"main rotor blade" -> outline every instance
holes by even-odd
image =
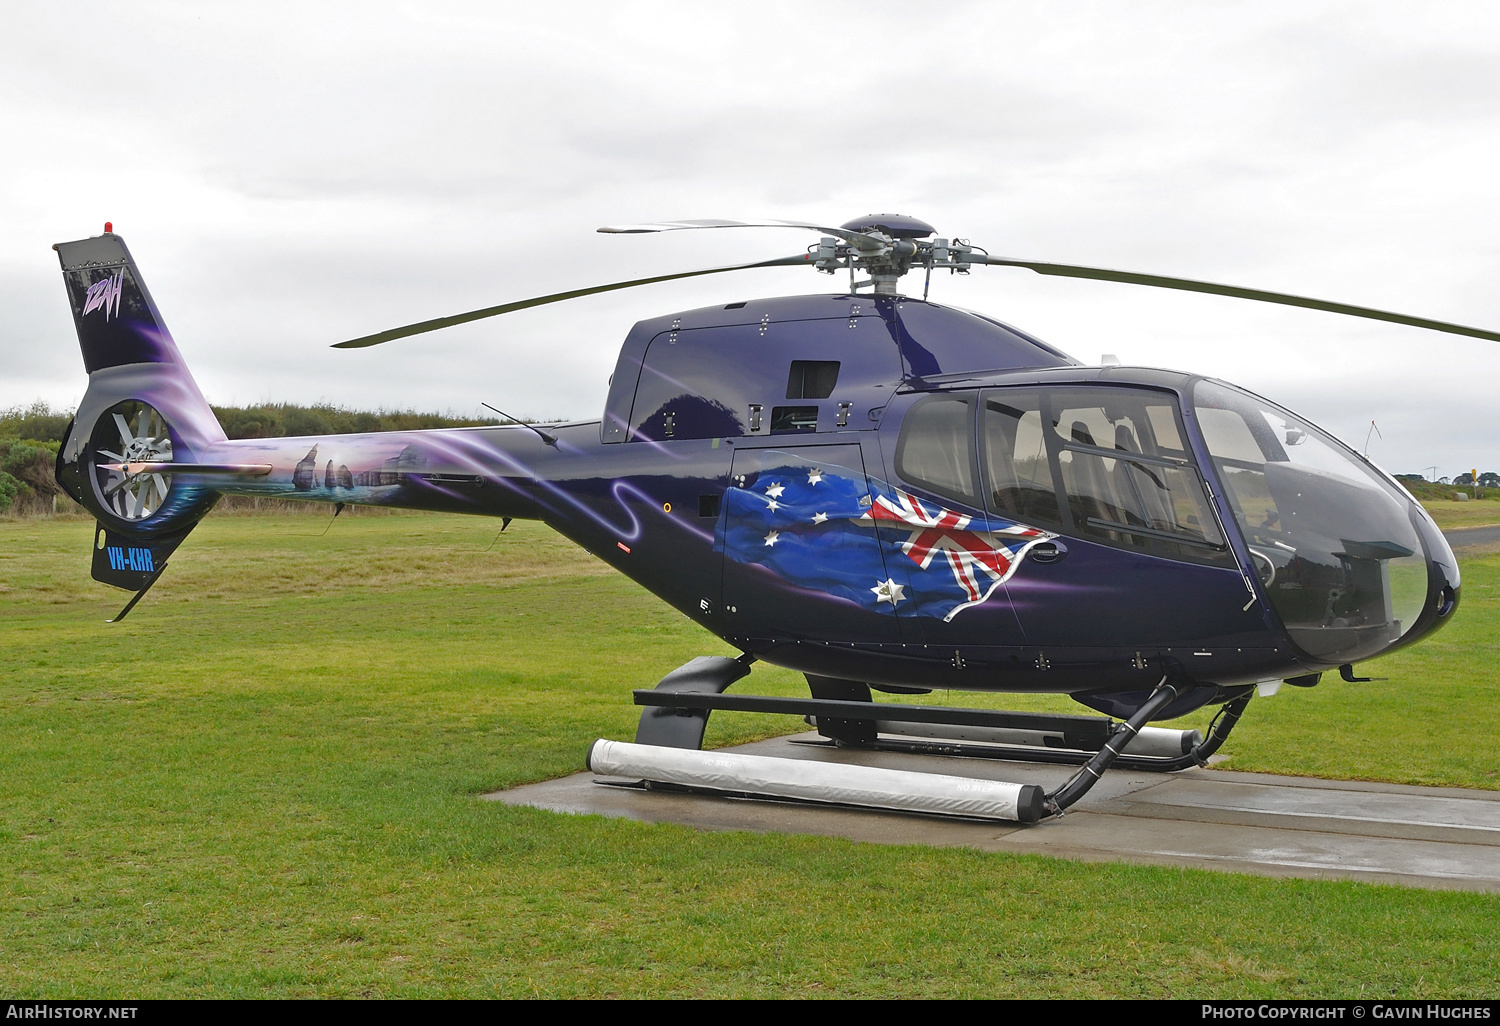
[[[796,228],[814,231],[835,237],[849,243],[862,251],[880,249],[886,244],[863,233],[841,228],[822,226],[809,223],[783,220],[771,220],[759,222],[745,222],[717,219],[692,219],[675,221],[599,227],[596,232],[610,234],[637,234],[694,229],[743,227],[766,228]]]
[[[429,320],[334,344],[333,348],[359,348],[372,346],[396,339],[520,310],[600,293],[667,281],[752,268],[803,265],[810,264],[814,257],[804,252],[798,255],[757,262],[661,275],[591,287],[537,297],[436,319]]]
[[[1358,306],[1274,292],[1172,277],[1079,266],[1027,261],[983,255],[983,262],[992,265],[1023,267],[1042,274],[1109,281],[1205,293],[1318,310],[1390,322],[1500,342],[1500,333],[1461,325]],[[978,261],[982,255],[976,254],[971,259]]]

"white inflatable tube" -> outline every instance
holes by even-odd
[[[921,813],[1033,823],[1042,817],[1045,794],[1041,786],[814,761],[649,746],[601,739],[594,742],[587,755],[587,768],[602,775],[633,778],[690,787]]]

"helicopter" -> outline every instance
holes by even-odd
[[[1374,309],[1180,278],[999,257],[908,215],[881,214],[830,227],[802,222],[695,220],[599,228],[609,234],[772,226],[817,233],[819,241],[787,257],[597,285],[443,317],[337,343],[353,350],[517,310],[643,285],[759,267],[800,266],[849,275],[847,290],[714,305],[639,321],[624,338],[601,417],[592,421],[229,441],[190,374],[120,235],[56,244],[90,383],[56,459],[58,483],[97,518],[92,576],[133,593],[121,620],[161,576],[171,555],[224,494],[430,510],[541,521],[614,567],[742,653],[695,659],[634,696],[643,710],[636,746],[696,755],[713,708],[806,715],[828,745],[1065,763],[1082,767],[1062,789],[1008,791],[1001,817],[1030,823],[1063,813],[1111,764],[1169,771],[1207,763],[1258,690],[1314,685],[1331,669],[1353,682],[1355,664],[1422,639],[1451,620],[1462,591],[1456,558],[1433,521],[1400,483],[1310,421],[1231,383],[1173,370],[1086,365],[1009,323],[928,299],[933,271],[965,274],[984,266],[1223,295],[1386,321],[1500,341],[1495,332]],[[1066,694],[1100,715],[1052,715],[873,701],[873,690],[901,696],[941,690]],[[810,699],[724,693],[760,660],[806,674]],[[1208,735],[1148,726],[1216,703]],[[926,276],[921,299],[900,294],[899,280],[918,270]],[[708,790],[777,793],[713,779]],[[694,785],[662,769],[656,782]],[[607,762],[597,741],[589,766]]]

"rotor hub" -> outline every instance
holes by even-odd
[[[899,279],[915,268],[925,269],[930,279],[931,270],[942,269],[966,274],[975,260],[973,247],[959,240],[932,237],[937,230],[924,221],[908,215],[890,214],[872,214],[847,222],[839,228],[840,237],[825,236],[809,253],[816,268],[826,273],[847,268],[851,277],[851,292],[870,285],[875,295],[897,296]],[[868,272],[868,280],[857,280],[856,271]]]
[[[933,226],[917,218],[900,214],[872,214],[849,221],[840,226],[844,230],[862,233],[879,233],[894,239],[921,239],[934,235],[936,230]]]

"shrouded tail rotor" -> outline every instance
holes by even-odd
[[[99,413],[71,476],[71,484],[81,491],[80,500],[98,516],[91,575],[101,582],[137,593],[115,620],[122,618],[157,580],[165,568],[167,560],[197,524],[199,517],[216,496],[210,496],[207,504],[183,503],[182,487],[173,492],[173,432],[164,415],[151,404],[138,399],[126,399]],[[184,510],[176,516],[164,509],[170,501]]]
[[[99,496],[115,516],[124,521],[133,522],[149,519],[167,499],[171,485],[171,474],[155,468],[159,464],[172,462],[172,441],[164,418],[153,406],[137,400],[127,400],[108,410],[96,423],[90,445],[94,460],[92,469]],[[133,464],[152,464],[152,469],[130,466]]]

